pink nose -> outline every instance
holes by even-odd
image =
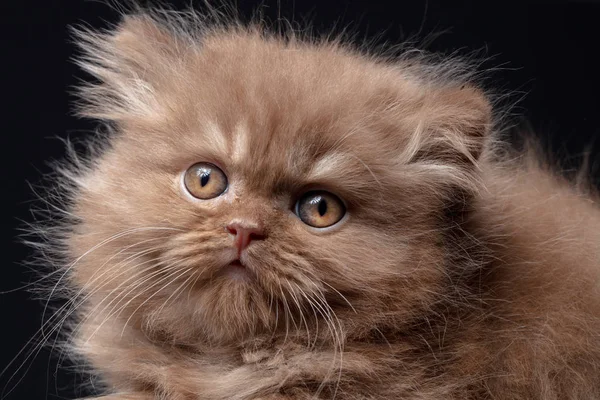
[[[229,224],[226,228],[228,232],[235,236],[234,243],[238,250],[238,255],[254,240],[263,240],[266,236],[263,230],[255,225],[251,225],[237,222]]]

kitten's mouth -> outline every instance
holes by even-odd
[[[221,272],[224,276],[227,276],[237,280],[241,280],[246,281],[250,279],[250,273],[247,269],[245,265],[238,259],[237,259],[224,266]]]

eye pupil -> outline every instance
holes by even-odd
[[[204,171],[206,172],[203,172],[200,179],[200,183],[202,187],[206,186],[208,183],[210,179],[210,172],[208,171]]]
[[[327,204],[326,200],[321,198],[318,205],[318,211],[320,215],[320,216],[324,216],[326,214],[327,210]]]

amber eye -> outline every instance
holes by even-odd
[[[192,196],[201,199],[210,199],[219,196],[227,189],[228,183],[227,178],[221,169],[210,163],[197,163],[192,166],[185,172],[184,183],[186,188]]]
[[[303,222],[313,227],[322,228],[328,227],[333,225],[340,221],[346,213],[346,209],[342,201],[336,196],[331,193],[324,191],[310,191],[303,195],[298,201],[296,205],[296,213]]]

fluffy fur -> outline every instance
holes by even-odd
[[[105,399],[413,399],[600,399],[600,213],[595,196],[581,192],[546,169],[531,156],[500,157],[490,97],[477,88],[464,64],[451,60],[435,61],[415,52],[393,59],[366,54],[334,40],[315,41],[289,34],[283,37],[234,23],[209,25],[197,15],[142,12],[127,16],[117,28],[108,32],[80,32],[81,66],[97,79],[82,89],[82,114],[105,122],[114,128],[98,154],[63,170],[70,199],[68,215],[54,226],[52,246],[64,259],[53,293],[69,293],[66,309],[77,314],[69,332],[69,351],[84,358],[105,383]],[[292,213],[296,198],[315,186],[336,193],[347,205],[348,217],[334,228],[318,231],[304,224]],[[201,160],[219,165],[229,178],[229,191],[212,201],[193,200],[181,186],[181,173]],[[235,218],[264,225],[266,239],[252,243],[241,257],[251,278],[235,280],[221,272],[236,257],[231,235],[223,228]]]

